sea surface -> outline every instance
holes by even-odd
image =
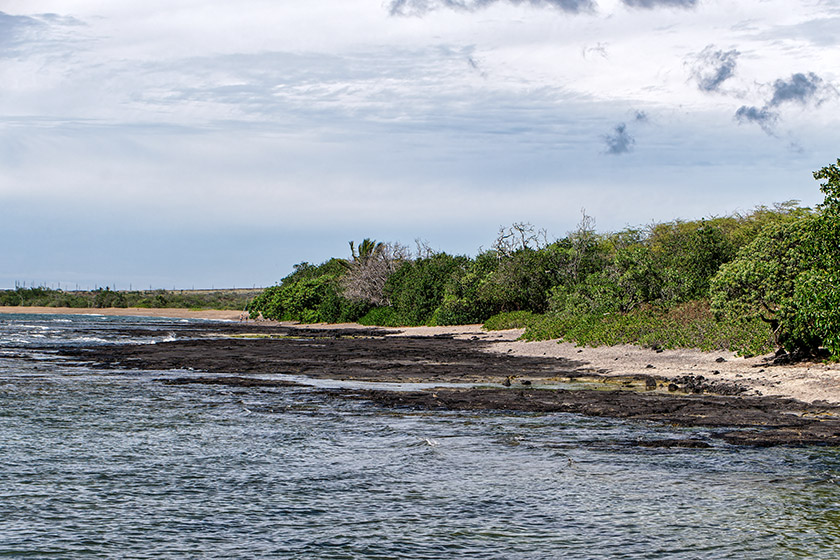
[[[165,385],[160,379],[198,374],[185,371],[102,370],[60,358],[53,348],[62,345],[157,343],[177,337],[178,320],[89,316],[0,315],[0,558],[260,558],[379,559],[403,558],[548,559],[840,558],[840,451],[836,448],[736,448],[720,442],[710,431],[564,414],[429,412],[383,409],[366,402],[333,398],[314,387],[237,388],[199,385]],[[701,437],[713,446],[706,449],[638,447],[637,440]]]

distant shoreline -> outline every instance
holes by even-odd
[[[125,316],[147,317],[199,319],[239,321],[243,316],[243,312],[235,310],[194,310],[183,308],[79,308],[57,307],[19,306],[0,306],[0,314],[67,314],[90,315]]]

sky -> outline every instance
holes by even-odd
[[[439,251],[472,255],[491,246],[501,226],[527,221],[556,239],[575,229],[584,210],[602,232],[666,221],[726,215],[793,199],[812,207],[823,199],[811,172],[838,160],[840,149],[840,0],[237,0],[119,0],[0,0],[0,289],[33,284],[67,289],[105,287],[116,289],[249,287],[274,285],[299,262],[349,256],[348,241],[367,238],[413,245],[418,238]]]

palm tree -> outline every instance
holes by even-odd
[[[366,238],[358,245],[358,253],[353,241],[349,242],[350,247],[353,260],[356,263],[365,264],[372,258],[381,253],[384,248],[384,243]]]

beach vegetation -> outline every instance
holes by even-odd
[[[357,252],[353,241],[349,243],[351,251],[352,260],[339,260],[346,270],[335,275],[340,279],[342,296],[354,302],[366,304],[370,307],[390,305],[390,301],[386,289],[386,284],[389,278],[405,263],[411,260],[409,250],[405,246],[398,243],[390,243],[376,242],[365,238],[360,244]]]
[[[821,187],[825,199],[816,211],[790,221],[766,225],[751,242],[743,247],[733,261],[722,266],[712,283],[710,294],[714,311],[722,318],[745,316],[757,317],[771,326],[776,344],[790,352],[813,356],[827,355],[834,359],[840,359],[840,160],[813,173],[816,180],[822,180]]]
[[[756,319],[744,319],[736,321],[717,321],[706,299],[681,304],[672,308],[662,308],[646,305],[640,306],[629,312],[598,313],[526,314],[502,314],[490,318],[484,325],[489,330],[498,330],[508,328],[525,328],[523,340],[544,340],[557,339],[584,346],[631,344],[657,349],[696,348],[706,351],[732,350],[746,356],[764,354],[775,350],[771,333],[766,323]]]
[[[282,321],[297,321],[306,323],[354,321],[365,314],[372,305],[365,302],[348,299],[342,295],[340,280],[347,272],[346,264],[339,259],[331,259],[319,265],[315,265],[305,262],[295,265],[293,272],[282,280],[280,284],[266,289],[248,303],[247,308],[250,317]]]
[[[693,347],[709,350],[733,350],[748,356],[779,349],[840,357],[840,172],[835,164],[815,173],[826,199],[817,209],[801,207],[796,200],[755,208],[752,212],[651,224],[605,233],[596,232],[594,219],[583,211],[578,226],[561,238],[550,240],[545,231],[524,222],[501,228],[491,248],[469,258],[426,249],[413,255],[402,245],[365,239],[357,245],[351,242],[349,259],[333,259],[317,266],[302,263],[276,287],[268,289],[248,306],[253,316],[302,321],[355,320],[370,326],[439,325],[483,323],[486,329],[525,328],[524,339],[560,339],[584,345],[632,343],[656,348]]]

